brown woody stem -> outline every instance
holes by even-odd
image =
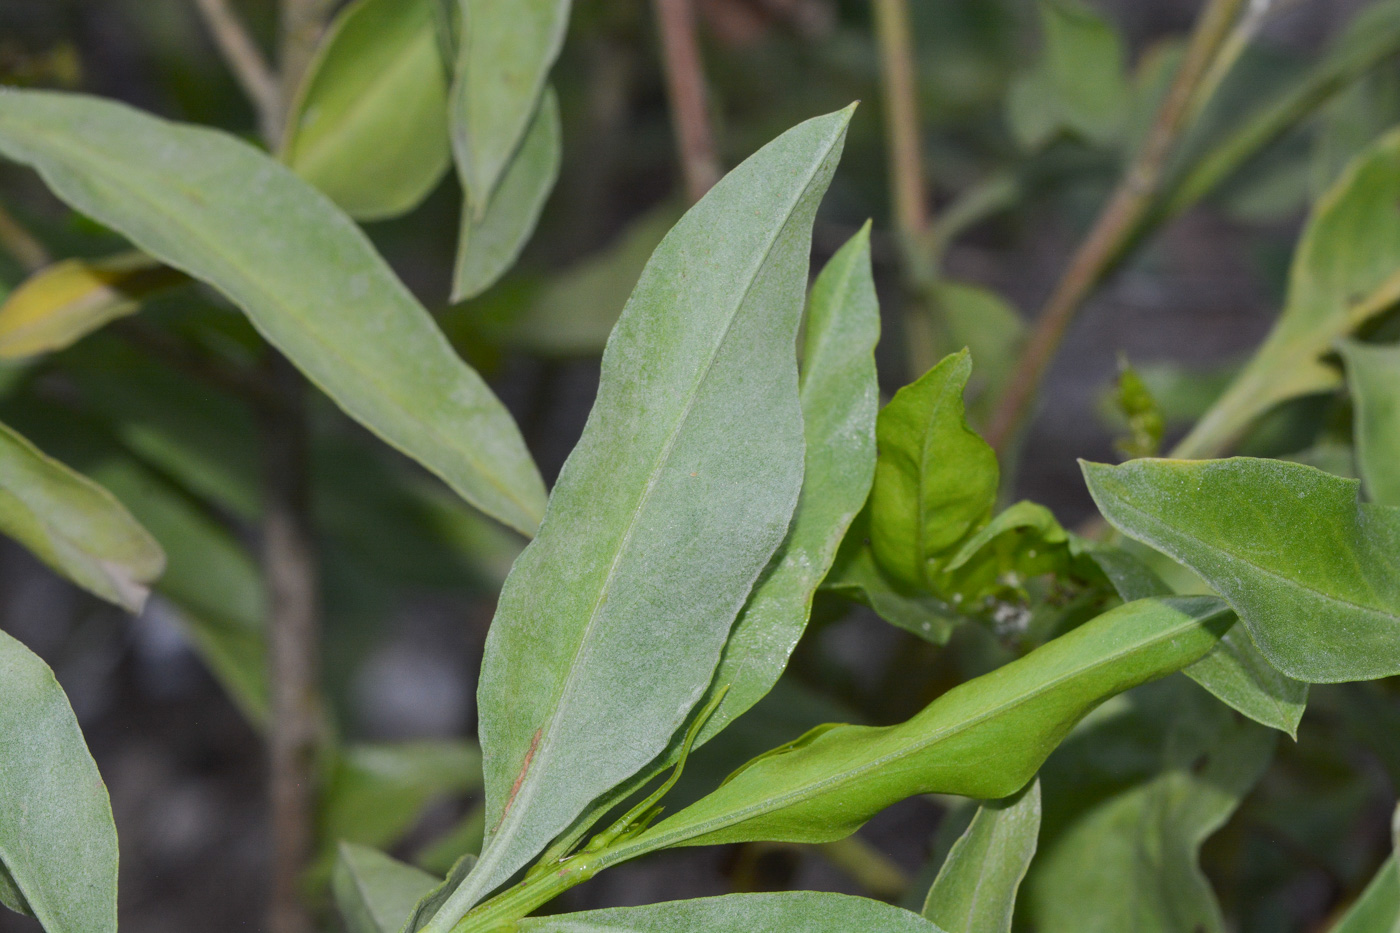
[[[705,83],[696,33],[695,14],[691,0],[652,0],[661,39],[668,92],[677,147],[688,198],[691,203],[698,201],[719,179],[721,170],[709,116]]]

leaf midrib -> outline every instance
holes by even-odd
[[[333,344],[327,343],[316,328],[309,326],[291,303],[284,303],[273,297],[269,303],[288,312],[287,317],[302,324],[303,335],[394,403],[406,419],[421,427],[437,442],[464,457],[474,468],[479,476],[520,509],[522,514],[538,521],[535,511],[509,489],[491,472],[484,469],[470,447],[460,447],[440,432],[432,422],[417,418],[412,407],[403,403],[397,392],[391,391],[392,383],[381,381],[373,370],[367,370],[352,359],[335,352]],[[127,190],[156,213],[169,219],[175,227],[190,234],[213,253],[219,256],[266,298],[276,292],[234,258],[238,255],[217,248],[217,242],[202,235],[199,227],[183,223],[179,214],[165,210],[162,202],[147,196],[143,189],[135,186],[122,186],[119,182],[118,187]],[[93,150],[69,143],[66,136],[58,135],[28,123],[32,133],[47,138],[57,149],[76,154],[110,185],[114,174],[103,170],[102,160],[89,157]],[[391,289],[399,291],[418,310],[427,313],[391,273],[388,277]],[[429,326],[439,344],[453,359],[457,356],[436,326]],[[404,449],[373,424],[363,423],[366,428],[397,449]],[[181,263],[162,256],[162,261],[195,277],[200,278]],[[456,482],[447,476],[445,471],[428,462],[423,465],[455,486]],[[304,374],[326,394],[335,397],[317,378],[303,370]],[[149,182],[150,176],[137,167],[132,172]],[[52,172],[45,166],[36,166],[42,175],[48,178]],[[192,127],[173,127],[179,131],[197,131]],[[351,221],[351,233],[363,236]],[[255,315],[249,314],[255,325],[262,331]],[[135,236],[128,238],[146,248]],[[286,171],[284,166],[269,160],[273,164]]]

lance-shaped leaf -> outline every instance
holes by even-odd
[[[862,930],[874,933],[943,933],[937,926],[914,913],[874,900],[838,894],[800,891],[764,894],[740,894],[528,919],[518,922],[519,933],[794,933],[849,933]]]
[[[315,185],[353,217],[369,220],[393,217],[412,209],[436,186],[450,163],[447,115],[447,71],[435,36],[434,0],[357,0],[337,14],[301,85],[289,121],[282,157],[298,175]]]
[[[915,382],[901,389],[880,413],[878,421],[879,456],[870,504],[872,545],[878,563],[901,584],[919,589],[929,589],[929,561],[952,548],[988,516],[995,501],[999,475],[995,452],[966,424],[962,393],[971,372],[972,360],[966,350],[949,356]]]
[[[1400,300],[1400,215],[1390,207],[1400,199],[1400,130],[1383,136],[1355,160],[1316,205],[1293,257],[1285,308],[1266,341],[1209,412],[1175,450],[1175,456],[1196,457],[1216,455],[1262,413],[1284,400],[1332,388],[1339,383],[1338,371],[1322,361],[1336,341]]]
[[[481,741],[486,760],[487,840],[475,874],[431,923],[435,933],[446,930],[483,894],[503,882],[573,821],[591,801],[631,776],[662,752],[710,683],[725,640],[756,579],[788,531],[803,475],[803,432],[794,343],[803,304],[813,215],[834,171],[851,113],[849,109],[796,126],[740,165],[684,216],[651,257],[604,353],[598,397],[577,447],[562,469],[540,533],[518,559],[503,589],[486,645],[479,696]]]
[[[538,106],[549,70],[562,47],[570,9],[570,0],[519,0],[507,4],[492,0],[459,0],[463,27],[450,102],[452,149],[468,195],[469,205],[479,219],[484,216],[524,137]]]
[[[1340,347],[1346,366],[1355,412],[1355,445],[1364,486],[1372,501],[1391,506],[1400,506],[1400,347],[1368,345],[1346,340]]]
[[[165,564],[164,554],[155,540],[106,489],[48,457],[7,426],[0,424],[0,532],[15,538],[51,568],[96,595],[136,612],[144,605],[151,584],[161,573]]]
[[[1198,863],[1200,845],[1222,825],[1266,768],[1276,739],[1271,732],[1238,719],[1220,729],[1204,760],[1199,752],[1168,763],[1168,770],[1089,809],[1048,845],[1037,860],[1036,873],[1027,887],[1036,929],[1051,933],[1118,933],[1129,930],[1145,933],[1223,933],[1225,926],[1213,892]],[[1199,723],[1187,723],[1185,732],[1201,728]]]
[[[481,510],[529,534],[535,529],[545,500],[544,487],[513,420],[478,375],[456,356],[424,308],[399,281],[356,225],[324,196],[263,153],[221,132],[173,124],[121,105],[83,96],[36,91],[6,91],[0,98],[0,153],[36,168],[56,193],[77,209],[122,232],[146,252],[218,288],[247,313],[259,330],[348,412],[388,442],[423,463]]]
[[[68,701],[49,668],[19,642],[0,631],[0,815],[0,902],[33,915],[48,933],[115,933],[117,926],[116,899],[118,858],[117,838],[106,788],[89,752]]]
[[[0,359],[16,359],[64,349],[113,320],[136,312],[143,297],[185,281],[184,275],[139,252],[129,252],[99,260],[66,259],[35,273],[11,293],[0,308]]]
[[[1224,602],[1208,596],[1130,602],[1106,613],[1013,662],[952,689],[907,722],[889,727],[822,725],[796,741],[757,758],[731,776],[716,792],[642,834],[635,845],[647,848],[761,840],[822,843],[847,836],[884,807],[919,793],[949,793],[985,799],[1004,798],[1022,789],[1056,745],[1084,715],[1108,697],[1180,669],[1206,653],[1235,619]]]
[[[1034,781],[1014,797],[982,804],[966,830],[953,845],[928,894],[922,914],[951,933],[1010,933],[1017,891],[1036,850],[1041,818],[1041,797],[1039,781]]]
[[[1297,729],[1305,710],[1310,686],[1286,675],[1273,666],[1259,650],[1245,626],[1236,624],[1226,632],[1219,644],[1201,659],[1183,670],[1185,674],[1227,705],[1259,723],[1279,730],[1296,739]],[[1099,547],[1090,553],[1112,582],[1120,597],[1126,601],[1154,596],[1172,595],[1172,590],[1153,570],[1124,550]]]
[[[468,203],[463,205],[452,290],[452,301],[462,301],[478,295],[493,284],[514,264],[534,230],[547,199],[557,179],[561,158],[561,130],[557,97],[551,88],[547,88],[518,151],[507,167],[486,211],[478,216]]]
[[[332,889],[337,906],[349,933],[398,933],[419,900],[441,883],[433,875],[398,861],[375,849],[351,843],[342,843],[338,848],[338,855],[332,876]]]
[[[1292,677],[1314,683],[1365,680],[1400,673],[1400,543],[1400,509],[1358,502],[1359,484],[1301,464],[1236,457],[1220,461],[1139,460],[1117,466],[1083,463],[1087,484],[1103,515],[1120,531],[1167,554],[1198,573],[1237,610],[1256,644],[1273,665]]]

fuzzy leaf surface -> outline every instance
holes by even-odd
[[[73,207],[123,233],[147,253],[217,288],[248,314],[257,329],[354,418],[394,446],[423,463],[484,512],[526,533],[534,532],[546,501],[543,484],[512,418],[476,372],[458,358],[423,307],[401,283],[356,225],[324,196],[267,155],[221,132],[167,122],[119,104],[73,94],[8,90],[0,95],[0,153],[37,169],[55,193]]]
[[[1345,362],[1355,410],[1355,448],[1364,486],[1372,501],[1389,506],[1400,506],[1400,347],[1370,345],[1347,341],[1340,348]]]
[[[943,933],[936,925],[915,914],[875,900],[838,894],[802,891],[797,892],[740,894],[527,919],[518,924],[519,933],[793,933],[848,933],[859,930],[875,933]]]
[[[336,904],[349,933],[398,933],[418,901],[440,883],[436,877],[416,867],[402,863],[375,849],[351,843],[340,843],[332,878],[332,889]]]

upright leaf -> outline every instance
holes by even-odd
[[[1207,596],[1131,602],[1075,629],[1011,663],[950,690],[909,721],[885,728],[827,724],[748,763],[712,794],[647,831],[635,845],[647,848],[760,840],[820,842],[843,838],[885,807],[916,794],[941,792],[993,800],[1016,793],[1031,779],[1047,755],[1085,714],[1109,697],[1179,669],[1205,654],[1234,619],[1222,601]]]
[[[493,0],[460,0],[463,30],[455,76],[451,92],[452,145],[472,210],[479,219],[484,215],[534,115],[550,69],[562,46],[570,8],[570,0],[520,0],[506,4]]]
[[[1347,341],[1340,346],[1345,361],[1355,410],[1355,445],[1364,485],[1372,501],[1391,506],[1400,506],[1400,347],[1370,345]]]
[[[1400,535],[1400,509],[1358,502],[1359,482],[1339,478],[1307,466],[1279,461],[1236,458],[1219,461],[1140,460],[1117,466],[1083,463],[1089,489],[1105,518],[1125,534],[1166,553],[1204,578],[1237,610],[1261,652],[1281,671],[1298,679],[1315,683],[1373,679],[1400,673]]]
[[[300,87],[289,118],[282,156],[296,173],[319,188],[353,217],[371,220],[397,216],[415,207],[439,182],[451,161],[447,117],[447,77],[435,33],[433,0],[356,0],[337,14]]]
[[[999,476],[995,453],[965,422],[962,395],[973,365],[966,350],[949,356],[914,383],[901,389],[880,413],[878,423],[879,457],[870,501],[872,544],[878,563],[901,584],[919,589],[929,589],[929,561],[954,547],[989,515],[995,500]]]
[[[128,252],[100,260],[65,259],[39,271],[8,295],[0,309],[0,359],[16,359],[64,349],[113,320],[136,312],[143,297],[183,281],[185,276],[138,252]]]
[[[264,154],[224,134],[166,122],[118,104],[78,95],[12,90],[0,94],[0,153],[38,169],[55,193],[77,209],[124,233],[151,255],[218,288],[247,313],[259,330],[348,412],[388,442],[422,462],[481,510],[529,534],[535,529],[545,500],[543,484],[510,416],[478,375],[455,355],[421,304],[402,285],[356,225],[321,194]]]
[[[85,744],[71,707],[49,668],[19,642],[0,631],[0,815],[0,901],[13,908],[26,907],[48,933],[115,933],[117,926],[116,902],[118,857],[117,838],[106,788]]]
[[[758,576],[787,532],[802,481],[803,427],[793,346],[804,299],[812,218],[837,162],[851,110],[801,123],[739,166],[683,217],[647,265],[604,353],[598,397],[579,442],[561,472],[540,533],[517,561],[503,589],[485,649],[479,695],[481,740],[486,761],[487,839],[478,868],[427,928],[444,932],[483,894],[500,884],[567,827],[592,800],[628,778],[660,754],[709,685],[730,628]]]
[[[51,568],[96,595],[136,612],[144,605],[151,583],[160,576],[166,561],[160,546],[111,494],[97,484],[43,454],[23,437],[0,423],[0,532],[15,538]]]
[[[1036,850],[1041,818],[1041,798],[1039,781],[1035,781],[1010,799],[982,804],[967,829],[954,844],[928,894],[922,916],[937,923],[950,933],[1010,933],[1017,891]]]
[[[1176,455],[1191,457],[1215,455],[1263,412],[1288,399],[1333,388],[1339,381],[1337,370],[1323,361],[1337,340],[1400,300],[1400,216],[1389,207],[1400,199],[1400,131],[1391,131],[1363,152],[1316,204],[1293,257],[1284,309],[1265,343],[1206,415],[1176,449]]]
[[[846,895],[808,891],[731,895],[528,919],[518,922],[519,933],[794,933],[848,933],[859,930],[875,933],[943,933],[936,925],[910,912],[878,901]]]
[[[487,209],[479,216],[468,203],[463,206],[452,289],[452,301],[461,301],[474,297],[493,285],[515,262],[535,228],[546,201],[557,180],[561,158],[561,130],[557,96],[547,87],[518,151],[507,167]]]
[[[332,888],[336,903],[349,933],[398,933],[420,899],[440,883],[438,879],[422,870],[398,861],[372,848],[343,842],[338,849],[338,855],[332,877]]]

